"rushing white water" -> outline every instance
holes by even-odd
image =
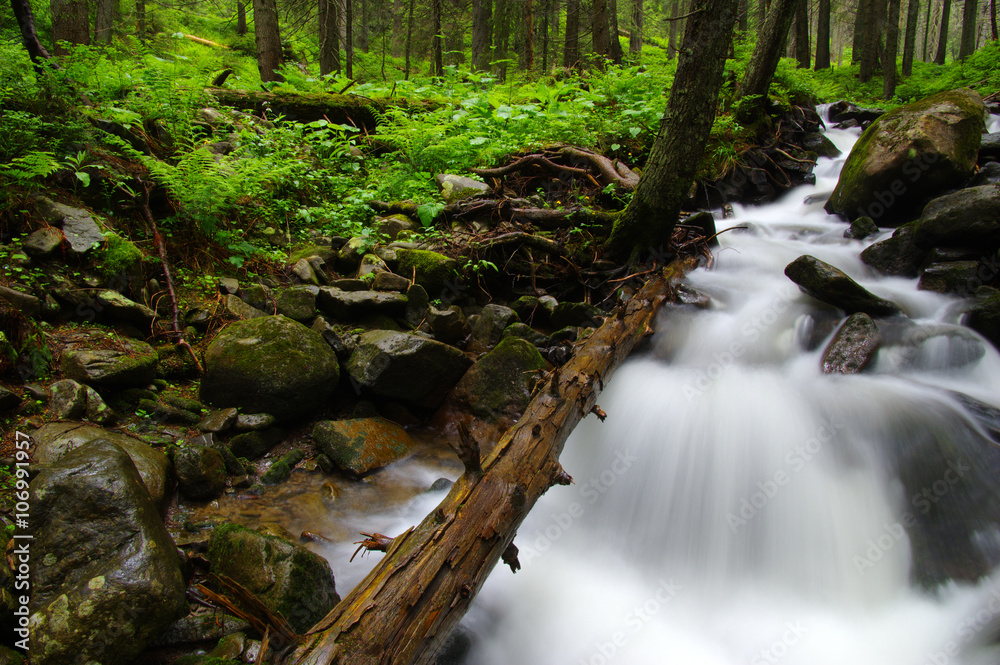
[[[532,512],[516,538],[523,569],[513,576],[503,567],[492,574],[465,623],[478,636],[467,662],[474,665],[735,664],[937,665],[996,662],[998,651],[990,645],[1000,624],[1000,573],[977,584],[944,583],[927,592],[910,584],[915,558],[906,527],[944,505],[967,472],[948,457],[964,446],[984,445],[981,431],[948,391],[958,391],[993,405],[1000,404],[1000,354],[958,323],[961,309],[958,299],[916,289],[916,280],[879,277],[858,259],[864,243],[843,238],[845,223],[821,210],[825,196],[834,186],[844,157],[819,163],[817,185],[796,189],[774,204],[756,208],[736,206],[736,217],[721,225],[748,225],[748,231],[722,233],[714,267],[693,272],[688,283],[713,301],[709,309],[675,306],[663,312],[651,351],[621,368],[599,400],[609,420],[586,419],[568,441],[562,462],[577,484],[551,490]],[[900,305],[911,322],[883,325],[886,341],[872,368],[860,375],[823,375],[819,356],[840,315],[800,292],[783,274],[784,266],[804,253],[836,265],[873,292]],[[900,481],[902,460],[938,447],[950,465],[920,466],[921,480]],[[856,137],[852,132],[833,130],[828,135],[847,154]],[[995,531],[976,532],[981,543],[996,543]]]

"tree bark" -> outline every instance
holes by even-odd
[[[602,58],[610,58],[610,34],[608,10],[608,0],[593,0],[591,11],[591,23],[592,47],[599,66],[603,65]]]
[[[608,0],[609,22],[609,56],[613,63],[617,65],[621,64],[623,59],[618,22],[618,13],[617,0]]]
[[[510,555],[516,530],[538,499],[551,486],[572,482],[557,460],[573,427],[594,408],[597,393],[644,335],[661,304],[672,295],[680,276],[693,266],[693,261],[676,262],[649,281],[615,316],[608,317],[566,365],[552,372],[515,426],[508,430],[480,465],[476,451],[465,457],[466,470],[440,505],[417,526],[393,538],[382,560],[310,633],[284,661],[285,665],[402,665],[434,663],[434,655],[458,623],[501,556],[514,569],[518,564]]]
[[[392,48],[391,50],[393,57],[402,57],[404,49],[404,44],[405,40],[403,26],[403,18],[405,14],[403,0],[393,0],[392,15]]]
[[[930,37],[931,15],[931,10],[935,0],[927,0],[927,8],[923,39],[922,56],[921,58],[922,62],[928,62],[930,50]]]
[[[339,18],[339,5],[336,0],[319,0],[318,17],[319,54],[320,74],[325,75],[340,71]]]
[[[580,0],[566,0],[566,18],[564,44],[564,51],[563,66],[568,69],[576,68],[580,68],[579,37],[580,9]]]
[[[95,27],[95,43],[108,45],[112,41],[115,18],[118,12],[116,7],[118,0],[98,0],[96,4]]]
[[[541,23],[540,30],[541,28],[542,46],[541,44],[542,56],[541,70],[543,75],[549,71],[549,50],[550,52],[549,39],[551,6],[554,0],[540,0]]]
[[[947,42],[951,8],[951,0],[943,0],[940,30],[937,50],[934,62],[941,65],[945,64],[947,49]]]
[[[242,0],[237,0],[236,6],[237,10],[237,22],[236,31],[238,35],[242,36],[246,34],[247,28],[246,3]],[[144,7],[143,9],[143,14],[145,14]],[[143,0],[144,5],[145,0]]]
[[[959,60],[963,60],[974,53],[976,51],[977,25],[977,0],[965,0],[963,11],[963,21],[960,46]]]
[[[38,38],[33,12],[31,7],[30,0],[11,0],[12,9],[21,33],[22,41],[32,63],[37,75],[42,76],[45,70],[45,63],[56,64],[51,62],[51,57]]]
[[[66,42],[76,45],[86,45],[90,43],[88,6],[86,0],[50,0],[50,6],[52,21],[52,35],[55,46],[55,55],[64,55],[69,52],[60,46],[60,42]]]
[[[630,54],[637,56],[641,56],[644,24],[644,13],[643,0],[632,0],[631,15],[631,32],[629,38],[629,48]]]
[[[831,23],[831,0],[819,0],[817,27],[817,37],[815,63],[815,70],[820,70],[830,68],[831,64],[831,54],[830,49],[831,35],[830,31]]]
[[[345,33],[344,40],[344,62],[345,74],[347,78],[353,78],[354,33],[354,17],[353,0],[343,0]]]
[[[919,19],[919,0],[909,0],[907,7],[907,13],[901,71],[902,77],[909,77],[912,73],[912,66],[914,58],[917,27]]]
[[[996,4],[996,0],[990,0],[990,14],[991,36],[994,41],[998,40],[998,28],[997,23]]]
[[[408,16],[404,52],[405,50],[405,59],[404,80],[409,80],[412,46],[412,41],[414,25],[414,11],[415,0],[409,0],[408,5]]]
[[[500,81],[505,81],[509,63],[508,62],[510,42],[510,34],[512,9],[511,5],[514,0],[495,0],[494,31],[494,42],[496,61],[495,71]]]
[[[678,48],[677,42],[678,30],[678,18],[680,15],[681,0],[670,0],[670,4],[671,10],[667,54],[668,59],[672,59],[677,56]]]
[[[666,244],[677,221],[680,208],[688,193],[696,171],[703,157],[705,145],[714,122],[727,54],[731,46],[739,0],[695,0],[686,25],[683,45],[669,100],[648,160],[632,199],[615,224],[605,247],[610,256],[626,257],[636,252]]]
[[[493,26],[493,0],[473,0],[472,11],[472,66],[474,70],[484,71],[489,69],[491,59]]]
[[[282,62],[282,50],[280,38],[276,0],[253,0],[254,18],[258,68],[262,82],[279,81],[283,79],[278,72]]]
[[[880,34],[879,23],[881,0],[866,0],[865,5],[865,12],[863,16],[859,14],[856,30],[861,30],[861,51],[860,58],[859,79],[863,84],[875,76],[880,64],[879,51]]]
[[[809,0],[799,0],[795,13],[795,56],[798,62],[798,68],[809,69],[811,65],[811,54],[809,34]]]
[[[769,4],[768,0],[758,0],[757,9],[757,23],[756,27],[758,34],[758,38],[762,33],[763,27],[765,24],[767,14],[768,4]]]
[[[886,19],[885,40],[885,50],[882,58],[883,80],[883,99],[890,100],[894,96],[896,84],[896,60],[899,38],[899,18],[901,0],[889,0]]]
[[[431,41],[434,72],[434,76],[443,77],[443,46],[442,23],[442,13],[441,0],[431,0],[432,14],[432,26],[433,32]]]
[[[738,16],[737,29],[741,32],[745,33],[748,29],[748,15],[749,11],[748,0],[740,0],[738,10]]]
[[[357,47],[364,53],[368,53],[370,49],[369,14],[369,5],[368,0],[359,0],[356,25],[357,25],[356,36]]]
[[[738,97],[743,98],[757,97],[756,100],[746,102],[741,113],[742,117],[741,122],[753,122],[762,115],[770,85],[782,54],[794,13],[799,0],[775,0],[771,4],[763,29],[755,47],[746,71],[738,89]]]
[[[534,25],[535,21],[534,0],[522,0],[519,4],[520,14],[518,18],[519,32],[518,46],[519,64],[521,71],[526,72],[533,69],[535,57],[535,34]]]

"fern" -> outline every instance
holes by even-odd
[[[0,174],[14,180],[16,185],[27,185],[50,175],[61,168],[61,164],[50,151],[32,151],[21,156],[13,158],[10,163],[0,165]]]

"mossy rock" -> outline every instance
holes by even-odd
[[[158,359],[157,376],[168,381],[178,381],[195,378],[198,374],[198,367],[190,351],[183,346],[172,344],[166,344],[155,347]]]
[[[321,421],[316,424],[313,431],[313,437],[318,449],[343,470],[355,476],[360,476],[385,466],[404,457],[409,454],[413,444],[408,434],[398,425],[388,420],[378,417],[331,421]]]
[[[517,337],[505,337],[493,350],[483,355],[462,378],[449,398],[449,402],[466,408],[477,416],[492,423],[506,417],[516,421],[527,405],[534,382],[533,372],[546,368],[548,364],[533,344]]]
[[[869,292],[838,268],[809,255],[803,255],[785,267],[785,275],[800,287],[802,291],[821,301],[842,309],[849,314],[863,312],[873,317],[891,316],[901,313],[898,306]]]
[[[973,90],[959,89],[940,93],[898,108],[881,116],[862,134],[845,163],[836,188],[825,206],[828,212],[843,214],[851,220],[866,214],[882,227],[893,227],[914,219],[930,199],[964,183],[974,170],[982,137],[985,109],[981,96]]]
[[[113,232],[104,232],[105,242],[103,246],[94,253],[93,260],[99,272],[106,278],[117,278],[134,273],[140,267],[140,263],[144,258],[144,254],[138,247],[128,240]]]
[[[229,523],[215,528],[209,542],[209,556],[212,573],[229,577],[258,596],[268,608],[281,614],[297,632],[302,633],[319,621],[340,599],[336,592],[334,577],[326,560],[302,546],[274,536],[250,530],[235,524]]]
[[[284,316],[268,316],[231,323],[213,340],[205,355],[205,370],[200,389],[201,400],[216,407],[237,407],[248,413],[263,412],[271,413],[281,421],[304,417],[324,406],[333,394],[339,379],[339,367],[336,355],[320,334]]]
[[[158,360],[157,352],[148,343],[124,338],[118,341],[118,348],[105,348],[93,349],[79,348],[64,351],[61,358],[61,365],[64,375],[79,382],[98,387],[123,387],[148,385],[155,379]]]
[[[432,299],[438,299],[446,289],[449,283],[456,280],[457,261],[442,254],[428,250],[410,249],[397,249],[398,263],[395,272],[406,277],[415,274],[415,282],[424,287]]]

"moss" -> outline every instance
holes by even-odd
[[[293,265],[298,261],[302,259],[317,255],[321,255],[330,251],[330,247],[312,244],[309,244],[296,249],[289,255],[288,262],[289,265]]]
[[[457,261],[439,253],[427,250],[407,249],[398,251],[398,262],[397,273],[406,276],[415,275],[415,281],[426,289],[428,293],[434,295],[444,290],[450,280],[456,279]]]
[[[95,258],[97,268],[104,277],[112,277],[132,272],[145,255],[131,242],[111,231],[105,234],[106,241],[103,247],[99,249]]]

